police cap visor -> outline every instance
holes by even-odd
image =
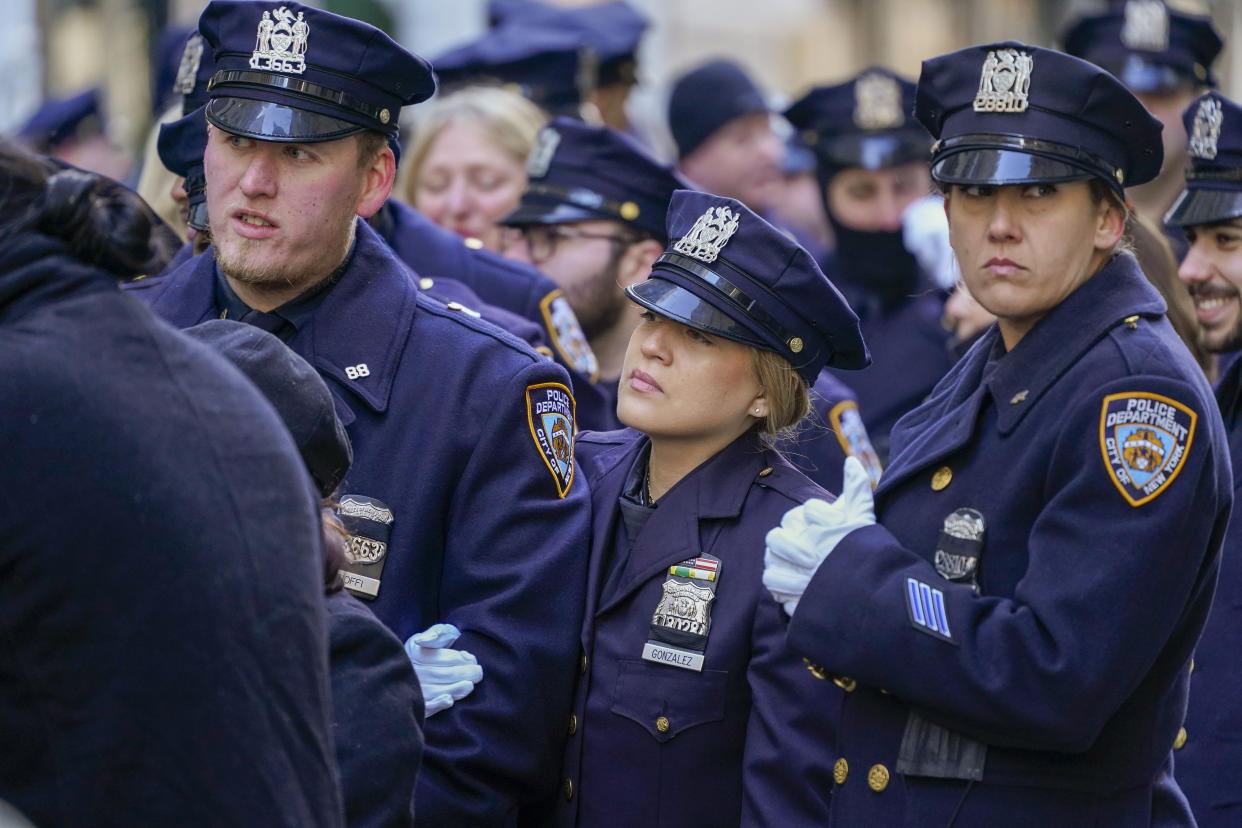
[[[1067,182],[1098,177],[1098,174],[1064,160],[1015,150],[990,148],[986,149],[968,149],[939,158],[932,165],[932,177],[939,182],[958,185],[1000,185]]]
[[[825,139],[818,146],[817,151],[837,165],[875,170],[921,160],[927,161],[930,140],[924,132],[919,134],[909,131],[875,135],[861,135],[853,134],[837,136]]]
[[[1221,222],[1242,216],[1242,190],[1209,189],[1196,187],[1184,190],[1167,213],[1165,220],[1167,224],[1182,227]]]
[[[323,114],[291,107],[275,102],[228,97],[212,99],[206,106],[206,118],[213,125],[227,132],[259,140],[278,142],[314,142],[334,140],[364,131],[365,127]]]
[[[633,301],[654,312],[701,331],[770,351],[770,346],[748,329],[694,293],[660,277],[656,271],[649,279],[626,288],[626,293]]]
[[[610,215],[565,202],[533,197],[526,195],[516,208],[502,219],[499,223],[506,226],[517,226],[537,224],[559,224],[616,217]]]

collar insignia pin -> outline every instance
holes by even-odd
[[[738,229],[740,217],[726,206],[719,206],[709,208],[695,223],[689,232],[673,245],[676,251],[708,263],[714,262],[723,248]]]

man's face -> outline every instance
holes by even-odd
[[[764,111],[739,116],[728,122],[679,162],[682,172],[708,192],[736,199],[758,212],[767,210],[780,193],[781,173],[780,168],[784,147],[772,128],[771,116]]]
[[[1216,352],[1242,348],[1242,218],[1236,218],[1221,223],[1198,225],[1184,228],[1190,247],[1179,268],[1178,275],[1187,286],[1194,302],[1200,327],[1200,340],[1207,350]]]
[[[367,171],[359,167],[357,136],[317,143],[288,143],[266,142],[236,135],[212,127],[204,157],[207,202],[217,259],[226,276],[255,287],[312,286],[327,276],[342,262],[352,241],[356,215],[375,212],[370,203]]]
[[[503,252],[506,257],[533,265],[560,287],[589,339],[610,328],[630,306],[619,283],[619,262],[627,241],[618,222],[607,220],[589,220],[555,225],[529,225],[507,233]]]

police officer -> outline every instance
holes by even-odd
[[[636,320],[631,303],[624,297],[624,288],[646,277],[653,263],[663,250],[666,212],[672,193],[686,184],[667,165],[661,164],[621,133],[606,127],[588,125],[564,117],[553,119],[539,134],[526,165],[530,181],[517,207],[500,222],[511,229],[504,253],[506,257],[537,267],[560,287],[582,326],[600,368],[593,380],[609,403],[589,419],[579,416],[584,428],[605,430],[616,427],[615,400],[627,343]]]
[[[626,429],[582,436],[578,452],[592,492],[594,533],[583,644],[585,656],[570,728],[562,796],[542,824],[593,826],[808,826],[826,824],[837,688],[812,674],[784,642],[784,618],[760,583],[762,534],[789,506],[826,494],[772,449],[768,439],[809,412],[808,387],[826,363],[858,368],[868,359],[856,318],[804,249],[735,200],[678,190],[668,210],[667,235],[672,241],[648,279],[625,289],[643,313],[627,349],[617,411]]]
[[[427,720],[425,757],[416,799],[420,818],[435,824],[500,824],[520,800],[539,796],[553,785],[551,753],[561,735],[576,658],[587,535],[587,503],[572,460],[574,402],[565,371],[465,309],[422,297],[408,270],[364,220],[382,205],[392,187],[399,108],[427,98],[436,88],[429,65],[366,24],[303,5],[220,1],[208,5],[198,24],[216,61],[206,111],[210,131],[204,162],[214,248],[138,294],[173,324],[188,326],[215,316],[240,319],[274,331],[325,376],[353,442],[355,462],[341,490],[340,509],[355,557],[345,581],[402,640],[440,621],[459,627],[461,649],[475,655],[485,675],[472,696]]]
[[[1232,496],[1223,428],[1207,382],[1164,316],[1164,305],[1129,254],[1116,252],[1124,224],[1123,186],[1149,181],[1161,168],[1160,126],[1125,87],[1099,67],[1060,53],[1011,41],[966,49],[924,62],[915,112],[935,139],[931,176],[945,187],[952,244],[971,294],[999,319],[923,403],[895,426],[890,460],[873,502],[865,477],[848,469],[844,493],[833,505],[814,500],[790,512],[769,536],[764,581],[792,616],[788,642],[827,671],[857,683],[842,707],[831,807],[835,825],[1194,825],[1172,777],[1171,752],[1185,709],[1190,657],[1208,611]]]
[[[1195,101],[1183,115],[1191,167],[1186,173],[1186,186],[1165,219],[1169,225],[1182,228],[1190,245],[1178,272],[1195,302],[1203,346],[1219,355],[1220,373],[1215,393],[1224,419],[1235,476],[1235,500],[1242,471],[1242,261],[1242,106],[1212,91]],[[1210,827],[1238,825],[1242,818],[1242,712],[1235,701],[1242,674],[1242,519],[1233,517],[1225,542],[1215,599],[1195,655],[1190,680],[1190,701],[1185,723],[1174,744],[1176,777],[1191,805],[1200,826]]]
[[[333,749],[321,572],[322,543],[316,494],[291,438],[259,392],[223,360],[171,330],[115,285],[141,268],[149,255],[150,216],[136,195],[96,175],[46,164],[0,141],[0,345],[5,355],[0,394],[6,425],[0,436],[0,480],[10,494],[0,508],[0,631],[4,652],[0,665],[0,795],[39,825],[95,824],[341,826],[342,808]]]
[[[874,361],[865,371],[837,376],[857,393],[861,415],[881,459],[888,456],[889,432],[901,416],[918,405],[953,364],[948,335],[942,323],[945,295],[922,268],[903,229],[903,216],[930,189],[926,163],[929,141],[926,131],[913,117],[915,85],[883,68],[872,67],[840,85],[815,87],[786,110],[785,116],[798,130],[799,139],[816,153],[821,196],[835,239],[835,248],[822,263],[825,273],[840,288],[858,315]]]
[[[1127,193],[1137,212],[1158,225],[1183,186],[1183,171],[1189,162],[1186,152],[1186,135],[1181,126],[1181,114],[1200,93],[1217,85],[1212,66],[1224,45],[1208,18],[1170,9],[1163,0],[1110,0],[1107,12],[1082,17],[1064,35],[1065,52],[1103,66],[1131,90],[1153,116],[1163,123],[1164,164],[1159,175],[1146,185],[1130,187]],[[1186,241],[1175,228],[1164,227],[1178,261],[1186,252]]]

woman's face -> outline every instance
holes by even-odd
[[[620,421],[655,438],[724,447],[752,426],[757,418],[768,414],[767,401],[761,395],[751,347],[713,336],[644,309],[627,348],[619,388],[617,412]]]
[[[1090,278],[1106,262],[1110,250],[1120,238],[1123,228],[1120,212],[1092,199],[1087,181],[1065,183],[997,186],[954,186],[946,198],[951,243],[959,262],[963,281],[979,304],[996,316],[1005,346],[1010,349],[1045,315]]]
[[[479,238],[489,250],[500,250],[500,233],[496,222],[516,207],[527,182],[524,164],[491,140],[483,126],[472,120],[457,120],[446,125],[432,141],[414,178],[413,205],[438,225],[464,236]]]
[[[904,212],[914,201],[928,194],[930,190],[930,180],[927,163],[917,161],[877,170],[852,167],[841,170],[829,181],[826,191],[826,202],[833,217],[843,225],[851,229],[863,232],[894,231],[901,228]]]

